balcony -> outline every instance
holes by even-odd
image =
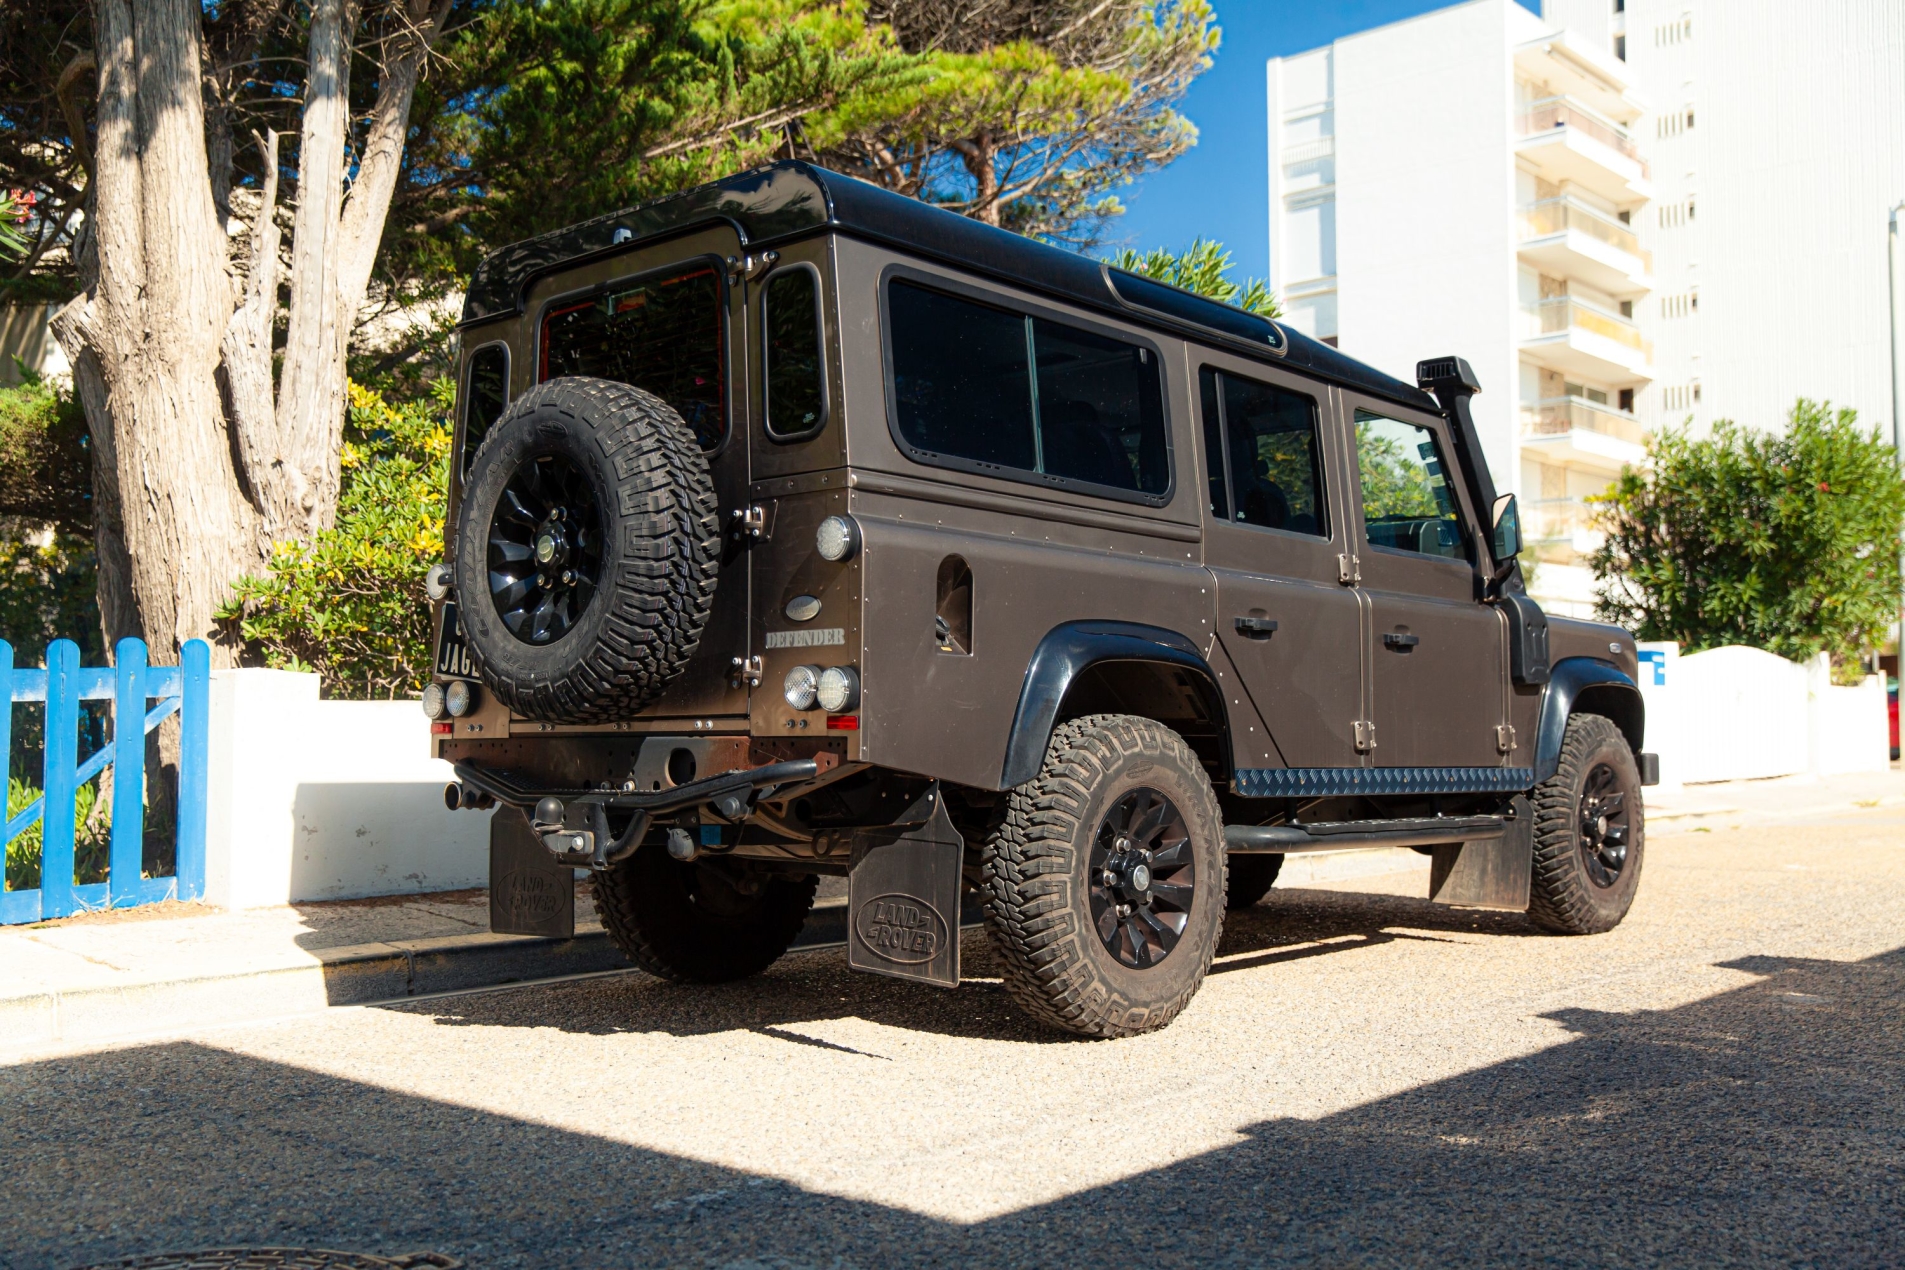
[[[1538,561],[1569,564],[1579,563],[1602,545],[1606,536],[1595,524],[1595,510],[1581,498],[1536,499],[1521,506],[1527,543],[1533,548]]]
[[[1645,462],[1647,431],[1632,415],[1609,406],[1577,397],[1560,397],[1523,405],[1521,413],[1524,452],[1551,464],[1580,467],[1616,476],[1626,466],[1637,466]]]
[[[1570,181],[1616,203],[1652,198],[1649,167],[1625,129],[1579,102],[1565,97],[1550,97],[1529,102],[1517,120],[1516,153],[1536,163],[1547,178],[1555,182]]]
[[[1618,384],[1636,384],[1651,381],[1651,346],[1630,319],[1608,312],[1566,295],[1522,307],[1520,348],[1544,366],[1570,373],[1574,378]]]
[[[1651,256],[1641,248],[1632,227],[1576,199],[1564,197],[1542,200],[1518,209],[1519,256],[1549,276],[1573,278],[1617,296],[1640,295],[1652,289]]]

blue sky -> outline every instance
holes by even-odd
[[[1212,68],[1195,82],[1178,108],[1201,130],[1199,144],[1176,163],[1122,192],[1128,213],[1107,227],[1105,252],[1128,245],[1145,251],[1160,245],[1180,250],[1200,235],[1221,241],[1234,253],[1235,277],[1267,275],[1267,132],[1264,65],[1268,59],[1316,48],[1342,36],[1447,6],[1453,0],[1212,0],[1224,38]],[[1539,0],[1520,0],[1529,9],[1539,12]]]

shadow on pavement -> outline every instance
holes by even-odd
[[[0,1068],[0,1158],[8,1167],[0,1266],[51,1270],[136,1252],[242,1243],[340,1247],[372,1252],[432,1248],[480,1267],[1025,1265],[1811,1265],[1841,1267],[1897,1265],[1905,1234],[1899,1187],[1905,1173],[1905,949],[1855,964],[1757,957],[1730,964],[1759,977],[1754,983],[1680,1008],[1626,1015],[1572,1009],[1555,1015],[1574,1038],[1531,1057],[1483,1068],[1317,1120],[1270,1119],[1244,1129],[1245,1141],[1117,1182],[968,1226],[809,1191],[786,1182],[182,1042]],[[1169,1133],[1169,1099],[1133,1109],[1131,1133]],[[841,1126],[893,1151],[877,1125]]]

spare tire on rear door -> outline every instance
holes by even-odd
[[[640,389],[603,379],[571,377],[541,383],[516,400],[491,429],[471,465],[461,500],[454,566],[459,614],[474,666],[498,699],[520,716],[551,722],[586,723],[620,720],[654,702],[680,673],[698,645],[710,611],[719,567],[720,523],[711,475],[692,430],[668,404]]]

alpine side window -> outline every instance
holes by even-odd
[[[1205,367],[1200,374],[1207,464],[1211,473],[1210,505],[1214,518],[1319,537],[1329,536],[1316,401],[1308,396]]]
[[[486,434],[504,411],[508,400],[508,349],[499,343],[485,346],[472,353],[468,364],[464,398],[464,426],[460,470],[465,475]]]
[[[888,319],[896,431],[915,459],[1059,485],[1080,483],[1160,502],[1171,486],[1159,357],[1148,347],[1058,322],[1008,311],[896,280],[888,288]]]
[[[795,264],[769,277],[762,292],[765,372],[765,426],[769,435],[778,440],[795,440],[818,431],[825,422],[826,410],[818,272],[809,264]]]
[[[724,315],[719,280],[713,267],[703,264],[672,275],[621,285],[588,299],[551,307],[543,318],[539,381],[559,376],[594,376],[630,384],[660,397],[689,423],[704,450],[715,450],[725,437],[727,421],[724,387]]]
[[[1469,560],[1468,538],[1463,529],[1456,500],[1447,478],[1447,467],[1433,429],[1394,420],[1359,409],[1355,413],[1356,444],[1366,536],[1372,545],[1454,560]]]

